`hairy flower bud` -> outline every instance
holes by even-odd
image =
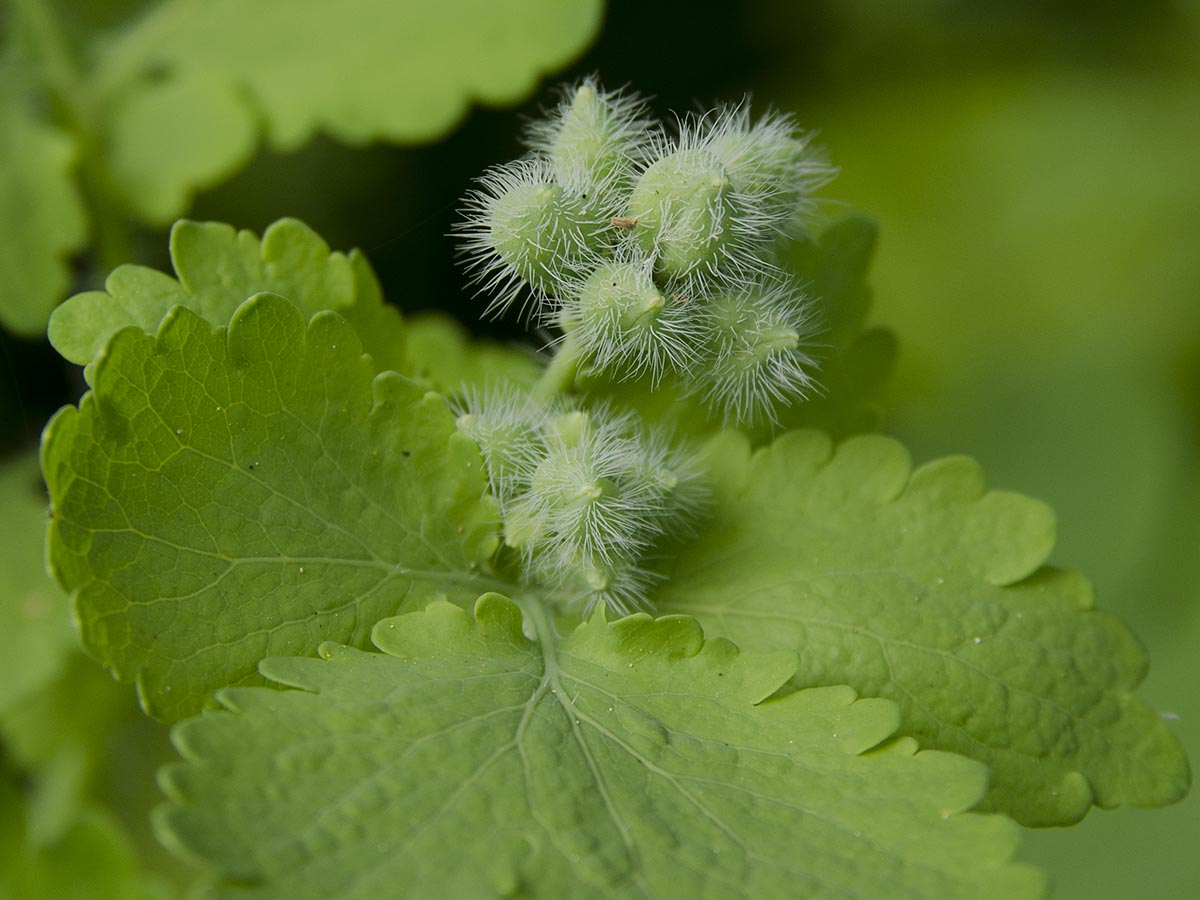
[[[810,136],[798,130],[789,116],[771,112],[752,124],[747,103],[719,110],[692,128],[699,133],[692,139],[706,147],[725,166],[731,180],[740,192],[751,198],[768,227],[775,230],[794,228],[813,208],[812,192],[832,179],[835,171],[811,145]]]
[[[518,552],[527,574],[569,602],[593,603],[602,599],[624,613],[642,603],[649,578],[642,561],[662,539],[688,530],[705,497],[699,470],[691,454],[673,447],[666,438],[642,428],[631,415],[616,415],[605,408],[564,412],[521,397],[472,399],[458,421],[459,429],[480,442],[493,490],[500,503],[506,544]]]
[[[701,149],[672,151],[653,162],[638,179],[628,203],[626,216],[637,223],[632,233],[638,247],[655,262],[655,271],[669,281],[679,281],[697,273],[731,274],[752,261],[752,249],[759,241],[759,237],[746,227],[747,213],[723,166],[715,156]]]
[[[706,326],[709,336],[707,362],[695,389],[703,393],[709,405],[720,411],[726,422],[753,424],[762,421],[776,421],[779,409],[817,389],[813,374],[816,369],[815,359],[807,352],[815,331],[810,305],[802,293],[789,284],[764,284],[726,293],[709,299],[706,305]]]
[[[810,306],[791,284],[778,254],[803,229],[805,216],[813,210],[812,192],[834,173],[788,116],[771,112],[755,121],[744,103],[682,118],[673,137],[648,120],[637,98],[605,92],[589,78],[569,89],[555,112],[529,130],[530,157],[489,172],[469,200],[464,247],[481,289],[494,294],[493,308],[504,308],[523,295],[539,303],[540,323],[559,326],[564,334],[546,391],[570,390],[582,370],[617,379],[647,378],[653,388],[669,376],[729,424],[778,421],[779,410],[815,391],[815,362],[808,349],[814,330]]]
[[[479,445],[493,491],[502,503],[511,500],[527,481],[544,449],[542,430],[553,413],[547,406],[534,403],[523,395],[493,391],[485,394],[471,394],[458,405],[456,427]]]
[[[525,138],[532,150],[548,159],[559,177],[565,179],[580,169],[588,170],[598,182],[618,185],[630,175],[643,156],[655,129],[653,122],[646,116],[643,102],[636,95],[620,92],[605,92],[593,77],[565,90],[559,107],[546,118],[531,125]]]
[[[494,295],[493,308],[506,309],[527,286],[542,297],[557,297],[571,280],[585,276],[608,251],[612,240],[611,216],[596,199],[603,191],[602,184],[581,176],[561,184],[544,161],[522,160],[490,171],[480,180],[480,188],[468,198],[467,218],[460,229],[466,234],[462,247],[481,291]]]
[[[683,295],[668,296],[655,284],[648,261],[636,259],[625,261],[614,260],[601,264],[573,295],[573,302],[564,308],[563,327],[574,334],[580,345],[586,350],[595,369],[621,377],[637,377],[647,373],[655,384],[665,373],[685,373],[696,360],[700,338],[700,327],[695,305],[689,305]]]

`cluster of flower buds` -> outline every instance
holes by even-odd
[[[543,404],[524,394],[469,395],[459,407],[458,428],[480,445],[493,493],[499,501],[506,544],[520,555],[524,574],[567,604],[588,608],[600,600],[620,614],[642,606],[653,578],[645,564],[664,540],[688,533],[706,497],[700,470],[692,454],[672,446],[665,436],[648,431],[631,414],[617,414],[604,407],[584,411],[571,409],[564,403]]]
[[[811,343],[817,328],[808,297],[776,261],[781,242],[800,233],[813,206],[812,191],[830,178],[832,171],[788,117],[773,113],[753,121],[745,103],[682,119],[672,137],[647,117],[643,103],[630,95],[604,92],[591,78],[569,90],[556,111],[529,129],[527,157],[487,172],[467,200],[462,230],[464,250],[481,291],[492,297],[492,311],[502,311],[519,300],[539,323],[560,326],[593,370],[615,378],[672,379],[705,401],[725,423],[753,423],[777,418],[779,408],[805,396],[815,388]]]

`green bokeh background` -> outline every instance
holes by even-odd
[[[816,128],[842,174],[825,192],[827,216],[852,207],[874,214],[881,226],[874,321],[895,328],[901,354],[886,406],[884,429],[905,441],[918,461],[955,452],[978,457],[992,484],[1046,499],[1058,512],[1060,540],[1053,562],[1089,573],[1100,605],[1120,615],[1147,644],[1154,664],[1142,694],[1172,719],[1194,762],[1200,758],[1200,337],[1200,2],[1084,0],[819,0],[762,0],[733,4],[615,0],[596,44],[563,78],[597,72],[609,87],[627,83],[654,96],[659,113],[753,92],[755,103],[794,111],[804,126]],[[441,143],[419,148],[348,148],[323,138],[290,156],[262,151],[244,172],[198,199],[192,214],[259,230],[283,214],[303,217],[335,247],[361,246],[375,264],[390,299],[409,309],[443,307],[481,330],[517,336],[517,323],[474,323],[482,305],[465,292],[447,235],[458,198],[482,168],[520,153],[514,111],[480,110]],[[1060,900],[1164,900],[1200,895],[1200,802],[1194,797],[1168,810],[1095,811],[1077,828],[1026,833],[1023,855],[1049,868]],[[77,375],[42,344],[0,335],[0,454],[29,444],[47,415],[79,386]],[[136,234],[143,262],[165,266],[163,233]],[[83,266],[76,287],[93,287],[98,274]],[[544,93],[523,108],[530,116],[549,101]],[[104,790],[119,805],[119,788]]]

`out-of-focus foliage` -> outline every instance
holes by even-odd
[[[40,565],[44,540],[46,502],[36,458],[32,455],[0,463],[0,561],[0,568],[5,572],[4,599],[0,604],[0,631],[8,642],[8,648],[0,661],[0,716],[59,673],[73,646],[65,599],[57,586]]]
[[[186,211],[194,192],[223,181],[250,160],[260,140],[282,150],[295,150],[322,132],[349,143],[430,141],[450,130],[474,101],[507,104],[529,93],[540,76],[572,59],[591,39],[599,25],[603,0],[523,0],[504,4],[475,0],[447,4],[431,0],[358,0],[334,5],[323,0],[267,0],[249,5],[232,0],[162,0],[103,4],[100,12],[57,0],[12,0],[0,13],[6,26],[0,54],[0,323],[17,333],[36,336],[69,284],[68,257],[84,250],[91,232],[103,267],[129,259],[132,223],[161,227]]]

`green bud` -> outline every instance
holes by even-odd
[[[518,551],[528,576],[547,586],[566,602],[580,600],[589,605],[602,597],[624,611],[641,600],[648,576],[638,563],[662,537],[686,531],[699,508],[703,493],[699,472],[690,454],[671,447],[663,435],[642,430],[631,415],[615,415],[605,408],[564,412],[516,394],[471,399],[457,421],[459,429],[476,440],[483,449],[492,485],[500,504],[505,544]]]
[[[691,122],[692,140],[712,153],[724,166],[735,189],[748,200],[766,229],[781,230],[798,221],[813,208],[812,192],[832,178],[834,171],[810,144],[810,136],[798,130],[791,117],[771,112],[752,124],[748,106],[744,104],[720,109],[702,120]]]
[[[535,495],[553,517],[558,531],[575,532],[580,528],[563,526],[576,518],[583,519],[588,515],[587,507],[602,500],[607,492],[610,496],[616,492],[612,480],[604,477],[586,460],[586,451],[582,452],[578,446],[563,445],[551,448],[538,464],[530,479],[530,492]]]
[[[549,428],[551,439],[567,450],[584,446],[594,435],[592,419],[587,412],[577,410],[559,415],[553,418],[550,423]]]
[[[526,495],[507,507],[504,512],[504,541],[507,546],[532,553],[547,537],[544,529],[545,521],[536,505],[530,502]]]
[[[639,567],[634,559],[625,557],[605,559],[559,552],[546,554],[533,561],[532,570],[540,581],[553,587],[555,593],[575,601],[586,598],[586,606],[601,600],[617,613],[623,615],[633,612],[642,604],[648,587],[652,579],[647,571]]]
[[[585,83],[578,88],[569,108],[563,116],[550,151],[550,156],[557,172],[568,173],[579,167],[589,170],[595,179],[602,180],[622,174],[630,168],[631,163],[625,136],[626,124],[614,115],[614,111],[605,101],[593,84]]]
[[[531,460],[541,440],[537,432],[529,425],[511,416],[501,416],[469,413],[461,416],[456,420],[457,429],[477,443],[484,457],[490,481],[499,496],[504,497],[510,495],[522,480],[527,479],[532,465]]]
[[[710,298],[706,306],[709,339],[707,361],[697,387],[728,422],[752,424],[762,420],[776,421],[780,408],[806,396],[817,388],[812,374],[816,367],[815,361],[804,348],[814,331],[810,308],[802,294],[787,285],[760,285]]]
[[[642,102],[636,96],[603,91],[594,79],[587,79],[566,93],[558,109],[548,119],[533,125],[526,137],[531,148],[549,159],[560,184],[575,180],[580,172],[586,172],[593,183],[615,188],[628,177],[641,157],[653,131],[653,126],[645,116]],[[610,216],[619,213],[619,209],[608,212]]]
[[[699,332],[694,309],[679,299],[667,297],[654,282],[648,266],[640,262],[612,261],[603,264],[587,279],[569,307],[565,308],[563,325],[573,333],[597,370],[634,377],[647,372],[655,381],[667,373],[685,371],[695,358]]]
[[[563,187],[547,182],[518,185],[496,199],[492,212],[490,226],[491,241],[501,259],[527,283],[549,295],[558,295],[564,281],[585,269],[590,253],[601,251],[600,226],[587,218],[581,198],[570,195]]]
[[[737,258],[748,235],[739,232],[737,199],[725,169],[713,155],[702,150],[692,149],[671,152],[650,165],[639,179],[629,200],[627,216],[637,221],[633,234],[638,247],[655,261],[655,270],[668,279],[681,279],[700,271],[716,272],[728,267],[729,260]]]
[[[600,266],[585,283],[578,300],[579,316],[585,328],[601,328],[611,325],[616,331],[626,334],[652,330],[667,306],[667,300],[642,265],[628,263],[610,262]]]
[[[564,184],[556,179],[546,160],[522,160],[489,171],[480,181],[480,187],[467,197],[466,218],[458,228],[463,232],[463,250],[480,291],[493,295],[492,308],[503,309],[533,288],[536,299],[561,297],[571,284],[579,283],[610,251],[615,240],[610,202],[598,197],[598,188],[585,176]]]

